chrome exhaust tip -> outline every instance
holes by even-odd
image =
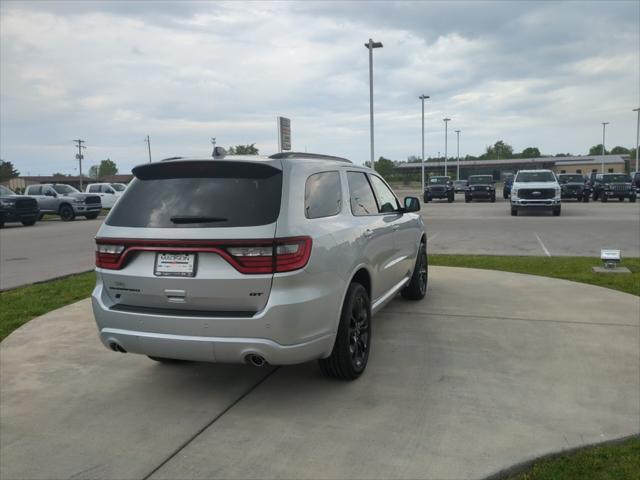
[[[267,365],[267,363],[265,359],[261,356],[256,354],[251,354],[246,357],[246,361],[250,364],[256,367],[263,367]]]

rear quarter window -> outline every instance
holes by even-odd
[[[308,177],[305,187],[305,216],[310,219],[326,217],[337,215],[340,212],[342,204],[342,195],[339,171],[328,171],[314,174]]]
[[[109,225],[127,227],[168,228],[239,227],[265,225],[275,222],[280,212],[282,181],[282,171],[269,165],[236,161],[181,161],[144,165],[133,170],[136,177],[121,197],[105,222]]]

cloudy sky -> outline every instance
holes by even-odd
[[[631,1],[364,2],[123,2],[73,1],[2,2],[0,8],[0,157],[12,161],[23,174],[77,173],[73,138],[86,139],[85,165],[110,157],[123,172],[148,158],[144,138],[150,134],[153,159],[177,155],[209,155],[211,136],[223,146],[255,142],[263,154],[277,150],[276,115],[291,117],[294,149],[346,156],[359,163],[369,158],[368,56],[364,44],[370,37],[385,44],[374,52],[376,154],[399,160],[420,152],[420,93],[432,96],[426,107],[427,157],[444,151],[444,116],[451,117],[450,130],[461,129],[461,154],[481,154],[486,146],[502,138],[517,150],[536,145],[544,153],[586,153],[590,146],[601,142],[601,121],[609,121],[606,145],[635,146],[636,108],[640,102],[640,1]],[[455,154],[455,134],[449,135],[449,152]]]

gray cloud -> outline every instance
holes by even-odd
[[[631,111],[639,102],[639,6],[637,2],[305,2],[276,3],[252,2],[2,2],[0,9],[0,155],[25,172],[74,171],[72,138],[86,138],[89,163],[111,156],[124,171],[146,158],[144,136],[150,133],[155,158],[179,154],[209,154],[209,137],[216,136],[222,145],[256,142],[264,153],[276,149],[275,116],[281,114],[292,117],[294,148],[349,156],[359,162],[368,158],[368,61],[364,43],[370,36],[385,43],[375,54],[376,154],[402,160],[420,149],[420,92],[433,96],[427,107],[427,154],[444,150],[443,116],[453,117],[450,128],[462,130],[461,153],[479,154],[485,146],[501,138],[521,149],[535,144],[545,152],[584,152],[599,140],[599,121],[611,121],[607,143],[631,146],[635,137],[635,118]]]

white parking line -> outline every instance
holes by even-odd
[[[534,232],[534,234],[536,238],[544,252],[548,257],[551,257],[551,255],[547,248],[546,248],[544,244],[536,232]]]

